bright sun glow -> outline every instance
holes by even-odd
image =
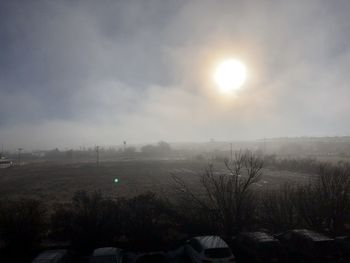
[[[244,64],[238,60],[234,59],[228,59],[222,62],[216,67],[214,75],[214,81],[223,92],[227,92],[241,88],[245,81],[247,76],[247,73],[246,68]]]

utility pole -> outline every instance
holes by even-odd
[[[95,151],[96,149],[96,165],[98,168],[99,164],[99,146],[96,146]]]
[[[22,148],[18,148],[18,165],[21,165],[21,152],[23,149]]]
[[[233,158],[233,152],[232,141],[230,144],[230,160],[232,164]]]

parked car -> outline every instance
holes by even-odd
[[[146,253],[139,255],[136,259],[136,263],[163,263],[167,262],[167,258],[165,253],[163,252],[149,252],[151,253]]]
[[[230,262],[235,262],[235,258],[231,250],[224,240],[217,236],[200,236],[192,238],[186,242],[185,249],[186,253],[192,262],[210,263],[221,262],[219,263]]]
[[[298,229],[289,231],[275,236],[285,245],[287,249],[295,258],[300,260],[304,260],[308,262],[334,262],[338,260],[340,256],[340,252],[336,245],[335,240],[324,235],[310,230],[304,229]]]
[[[33,263],[66,263],[70,262],[68,254],[68,251],[65,249],[59,249],[55,250],[47,250],[40,253],[32,262]]]
[[[94,250],[93,254],[92,254],[90,262],[93,263],[121,263],[124,261],[123,258],[123,250],[118,248],[112,247],[101,247],[103,248],[98,248]]]
[[[284,249],[279,240],[270,235],[263,232],[245,232],[247,233],[242,233],[237,236],[234,243],[234,248],[235,253],[239,254],[242,258],[249,262],[286,262],[286,254]]]

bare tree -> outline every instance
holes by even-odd
[[[308,185],[301,187],[299,187],[297,196],[298,198],[296,203],[298,212],[308,226],[312,228],[322,230],[327,229],[335,234],[341,233],[344,229],[346,223],[350,221],[350,166],[347,164],[338,164],[337,166],[329,164],[322,164],[319,169],[319,173],[315,180],[310,181]]]
[[[335,233],[339,233],[343,231],[346,223],[350,218],[350,166],[346,164],[340,164],[337,166],[327,164],[321,166],[316,186],[316,189],[320,196],[321,201],[322,199],[323,210],[325,214],[326,226],[328,228]]]
[[[305,224],[310,228],[315,230],[322,231],[324,227],[324,214],[322,201],[320,198],[320,194],[322,195],[319,188],[318,190],[315,182],[310,181],[307,185],[299,186],[297,190],[297,194],[295,199],[295,203],[297,211],[300,216]]]
[[[250,152],[236,152],[232,161],[226,160],[225,162],[226,172],[216,172],[213,164],[208,165],[204,173],[200,174],[200,181],[204,194],[196,192],[191,188],[180,178],[174,175],[173,178],[180,192],[184,198],[190,199],[200,207],[206,209],[211,215],[211,217],[219,223],[221,228],[226,235],[230,235],[249,224],[255,210],[255,199],[250,187],[259,180],[263,164],[262,160]]]
[[[296,204],[298,192],[298,186],[290,183],[286,183],[280,187],[282,188],[264,191],[261,197],[259,218],[263,225],[270,229],[274,231],[281,231],[296,228],[301,224],[301,220],[299,214],[297,210]]]

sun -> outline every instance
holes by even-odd
[[[215,69],[214,76],[214,80],[215,82],[222,92],[229,92],[241,88],[245,82],[247,77],[247,71],[245,65],[240,61],[236,59],[226,59],[217,65]]]

